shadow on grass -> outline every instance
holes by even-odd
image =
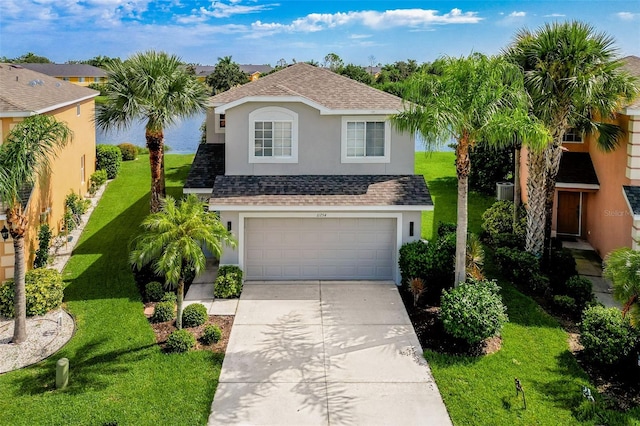
[[[187,176],[189,171],[191,167],[191,163],[185,164],[180,166],[172,167],[165,167],[165,179],[175,182],[179,182],[180,185],[184,182],[185,176]],[[173,186],[172,189],[176,188],[182,191],[182,186],[177,186]],[[167,187],[168,191],[170,187]]]

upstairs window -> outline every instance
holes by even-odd
[[[297,163],[298,159],[298,115],[293,111],[278,107],[266,107],[253,111],[249,116],[250,125],[249,150],[249,163]]]
[[[567,130],[563,137],[563,142],[570,143],[581,143],[583,142],[582,137],[582,133],[580,132],[576,129],[572,128],[572,129]]]
[[[222,130],[223,129],[226,127],[226,118],[225,114],[220,114],[219,117],[219,126]]]
[[[390,128],[387,121],[382,117],[361,118],[351,117],[344,117],[342,125],[342,163],[362,162],[385,163],[390,161]]]

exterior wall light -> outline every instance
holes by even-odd
[[[6,241],[9,237],[9,231],[6,226],[5,224],[0,232],[0,233],[4,241]]]

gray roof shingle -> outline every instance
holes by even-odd
[[[636,215],[640,215],[640,186],[631,186],[623,185],[623,190],[626,198],[634,216]]]
[[[209,102],[213,105],[222,105],[250,97],[300,97],[305,98],[330,110],[349,111],[369,111],[373,114],[377,111],[402,111],[404,102],[398,97],[337,74],[327,69],[321,68],[304,63],[298,63],[263,77],[257,80],[229,90],[211,97]]]
[[[106,72],[100,68],[86,64],[65,64],[43,63],[21,63],[19,66],[54,77],[106,77]]]
[[[216,176],[225,174],[225,144],[200,144],[192,164],[187,178],[184,185],[184,189],[213,189]]]
[[[210,205],[223,206],[359,206],[433,206],[432,200],[423,176],[419,175],[332,175],[268,176],[221,176],[216,177]]]
[[[588,152],[564,152],[561,158],[558,175],[556,179],[557,183],[574,184],[582,184],[599,185],[599,181],[590,156]]]

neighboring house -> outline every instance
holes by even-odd
[[[612,152],[605,153],[598,149],[593,135],[588,136],[575,132],[570,132],[565,135],[563,146],[567,151],[563,153],[557,179],[553,213],[552,232],[560,238],[576,238],[586,239],[602,258],[614,249],[621,247],[631,247],[639,250],[640,228],[640,99],[620,110],[615,121],[619,125],[626,131],[622,143]],[[625,70],[640,78],[640,57],[629,56],[623,59]],[[526,153],[523,149],[521,184],[524,202],[526,200],[526,182],[527,178]]]
[[[239,65],[240,70],[247,74],[251,82],[258,79],[261,75],[266,74],[272,71],[274,69],[269,65],[256,65],[247,64],[243,65]],[[199,65],[195,67],[195,72],[196,76],[199,80],[204,82],[207,76],[215,70],[215,66],[203,66]]]
[[[95,150],[94,99],[99,92],[65,82],[24,68],[19,65],[2,63],[0,67],[0,143],[4,143],[6,138],[15,125],[27,117],[38,114],[52,115],[59,121],[65,122],[73,132],[72,140],[51,162],[51,173],[39,180],[34,188],[27,189],[25,206],[30,222],[30,227],[26,237],[25,251],[28,269],[32,266],[37,245],[36,239],[39,225],[45,223],[50,225],[55,236],[60,230],[65,208],[65,198],[71,191],[83,195],[87,193],[89,177],[95,170]],[[14,267],[13,242],[10,237],[5,241],[0,240],[0,282],[13,277]],[[0,206],[0,229],[6,225],[6,209]]]
[[[86,64],[64,64],[42,63],[20,63],[23,67],[37,72],[82,86],[87,86],[93,83],[106,83],[107,77],[106,72],[100,68]]]
[[[390,125],[389,116],[404,109],[402,99],[326,70],[302,62],[212,97],[207,117],[207,144],[200,146],[184,188],[184,193],[198,193],[208,198],[210,211],[220,212],[221,221],[238,237],[238,248],[225,250],[220,264],[239,264],[249,280],[343,280],[347,279],[392,280],[399,284],[398,253],[401,244],[421,238],[421,211],[433,209],[432,201],[423,177],[414,173],[414,135],[407,133],[400,133]]]

